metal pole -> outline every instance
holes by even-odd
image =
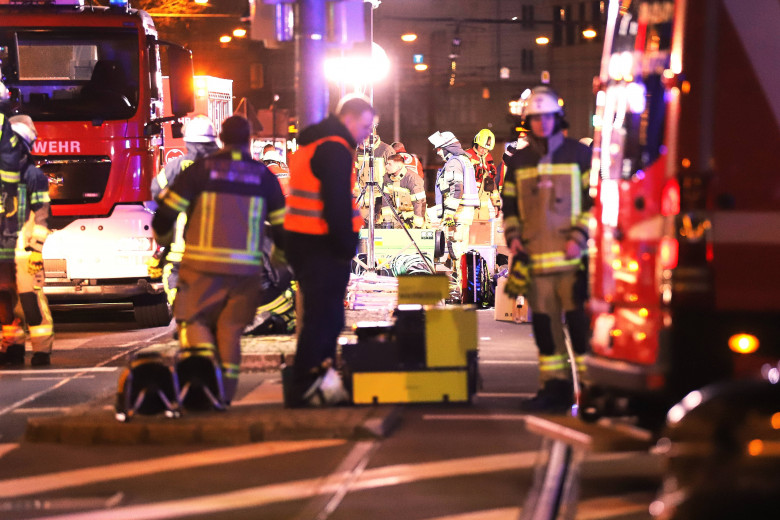
[[[367,252],[367,271],[370,273],[375,273],[375,248],[374,244],[375,228],[375,199],[374,188],[375,184],[374,175],[374,136],[372,131],[368,141],[368,155],[369,177],[367,188],[369,206],[368,225]],[[373,56],[373,6],[369,1],[364,4],[368,10],[368,32],[369,54],[371,60]],[[369,78],[368,83],[368,96],[373,105],[373,78]]]
[[[318,123],[326,117],[328,108],[328,90],[323,67],[325,56],[324,40],[326,31],[326,0],[298,0],[298,14],[299,28],[296,34],[296,50],[298,54],[296,61],[297,70],[296,79],[296,102],[300,129],[304,128],[312,124]]]

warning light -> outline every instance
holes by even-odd
[[[741,354],[749,354],[755,352],[759,346],[759,342],[758,338],[750,334],[744,333],[739,333],[730,337],[728,341],[729,348],[734,352]]]

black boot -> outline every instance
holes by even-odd
[[[5,353],[3,363],[7,365],[23,365],[25,356],[25,345],[13,344],[8,347]]]
[[[566,412],[573,405],[573,390],[572,383],[563,379],[553,379],[545,382],[544,387],[538,391],[535,396],[521,403],[520,410],[533,413],[559,413]]]

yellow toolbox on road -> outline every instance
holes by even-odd
[[[476,391],[478,378],[477,367],[477,325],[475,308],[466,306],[448,307],[426,307],[419,305],[400,305],[395,313],[395,322],[388,327],[377,327],[373,324],[357,325],[357,342],[342,346],[342,356],[345,366],[345,380],[351,390],[354,404],[436,402],[469,402]]]

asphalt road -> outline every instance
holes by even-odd
[[[538,373],[530,325],[493,321],[492,311],[479,311],[480,367],[483,384],[472,405],[408,405],[401,408],[399,425],[387,438],[358,441],[327,439],[272,441],[225,447],[206,445],[89,446],[20,442],[26,419],[34,414],[56,414],[113,392],[125,354],[170,336],[170,328],[136,330],[130,320],[118,316],[58,319],[55,367],[47,370],[0,370],[0,518],[12,520],[33,518],[86,519],[307,519],[505,520],[518,518],[533,477],[534,464],[541,459],[542,439],[526,431],[518,404],[536,389]],[[659,482],[660,461],[644,452],[592,454],[583,465],[577,518],[644,519]],[[243,373],[238,403],[251,387],[279,385],[278,373]]]

